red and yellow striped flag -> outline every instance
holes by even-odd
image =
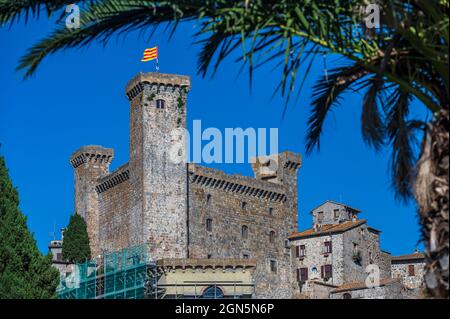
[[[141,60],[143,62],[147,62],[153,60],[158,59],[158,48],[156,45],[155,47],[146,49],[144,50],[143,57]]]

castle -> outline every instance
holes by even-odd
[[[353,258],[342,253],[342,239],[333,239],[331,233],[341,234],[346,231],[364,225],[364,235],[371,239],[370,244],[364,244],[364,236],[359,231],[347,239],[348,245],[357,237],[365,264],[372,260],[383,264],[383,277],[391,278],[390,256],[380,250],[377,230],[367,227],[365,221],[356,220],[357,211],[345,205],[334,205],[333,216],[315,217],[314,228],[304,233],[297,232],[298,213],[297,174],[301,166],[301,156],[291,152],[282,152],[270,158],[277,161],[277,170],[265,174],[261,168],[269,163],[258,160],[251,164],[255,177],[225,174],[221,171],[195,164],[175,163],[169,159],[169,150],[176,141],[171,134],[174,129],[186,127],[187,95],[191,87],[189,76],[155,73],[141,73],[128,82],[125,92],[130,104],[130,121],[129,162],[110,173],[109,167],[114,157],[113,149],[97,146],[85,146],[74,152],[70,160],[75,176],[75,209],[86,221],[93,257],[145,243],[149,259],[161,269],[160,285],[166,284],[166,294],[179,295],[171,287],[189,282],[200,286],[207,281],[223,287],[219,294],[228,295],[231,285],[242,287],[240,297],[269,298],[291,298],[299,293],[308,297],[320,296],[320,292],[304,285],[308,280],[308,269],[322,266],[322,278],[329,298],[332,290],[351,282],[364,280],[365,267],[350,268],[335,259],[333,269],[329,268],[332,262],[322,258]],[[321,255],[305,263],[305,246]],[[323,256],[322,246],[325,239],[331,250]],[[326,231],[327,224],[333,224],[339,231]]]

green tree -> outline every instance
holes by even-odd
[[[80,263],[86,260],[91,258],[91,253],[89,243],[89,239],[85,220],[78,214],[76,213],[70,217],[69,225],[64,233],[64,238],[62,248],[63,259],[71,263]]]
[[[59,281],[59,273],[51,264],[51,255],[43,256],[39,251],[32,234],[27,227],[26,218],[18,208],[19,202],[18,192],[11,182],[5,162],[4,157],[0,155],[0,266],[0,299],[11,298],[56,298],[55,292]]]
[[[326,53],[335,54],[345,58],[345,64],[330,71],[329,75],[318,81],[313,91],[313,99],[306,144],[308,153],[320,147],[320,137],[329,111],[338,104],[344,93],[358,91],[363,95],[361,125],[362,134],[366,142],[377,150],[389,146],[392,151],[392,183],[398,198],[408,201],[415,196],[418,206],[423,238],[426,245],[427,267],[426,284],[436,297],[448,297],[448,254],[449,250],[448,225],[449,204],[448,164],[449,116],[448,56],[449,0],[389,0],[377,1],[381,6],[380,29],[369,29],[361,13],[366,14],[368,1],[364,0],[177,0],[170,1],[118,0],[79,1],[73,1],[81,6],[80,29],[67,28],[60,18],[54,31],[30,49],[21,60],[18,68],[26,71],[25,76],[31,75],[45,57],[65,48],[82,47],[96,39],[105,44],[113,35],[138,29],[152,34],[161,25],[172,35],[180,23],[197,20],[197,44],[202,46],[199,58],[198,71],[204,77],[210,69],[214,75],[222,61],[237,50],[242,50],[238,61],[249,68],[250,82],[255,69],[269,61],[277,61],[282,73],[281,81],[274,84],[288,102],[293,91],[299,93],[316,56]],[[44,1],[40,0],[19,1],[3,0],[0,4],[0,24],[14,21],[21,16],[38,16],[43,10],[49,15],[62,12],[66,2],[61,0]],[[420,118],[411,118],[410,105],[414,99],[420,101],[425,109],[433,115],[427,124]],[[422,146],[418,153],[416,142],[422,135]],[[300,67],[304,70],[302,78],[297,79]]]

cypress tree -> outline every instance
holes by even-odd
[[[62,248],[63,259],[71,263],[79,263],[83,262],[87,259],[91,259],[91,253],[89,243],[89,239],[85,220],[78,214],[76,213],[71,216],[68,227],[64,233],[64,238]]]
[[[26,216],[19,210],[19,195],[9,176],[4,157],[0,155],[0,299],[11,298],[56,298],[55,291],[59,281],[59,273],[51,264],[51,255],[43,256],[38,249],[33,235],[28,229],[26,222]]]

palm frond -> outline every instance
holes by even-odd
[[[378,151],[384,145],[385,133],[384,121],[380,112],[380,105],[379,107],[380,95],[384,84],[382,79],[376,76],[369,80],[370,84],[364,96],[362,110],[361,118],[362,134],[364,141]]]
[[[313,93],[312,110],[308,122],[308,127],[306,141],[306,152],[311,153],[315,148],[320,149],[320,138],[326,117],[333,105],[338,105],[342,94],[356,82],[366,76],[367,72],[363,66],[357,64],[349,66],[342,67],[331,70],[327,79],[324,75],[313,88]]]
[[[391,174],[392,186],[398,199],[406,201],[413,197],[413,183],[415,175],[415,165],[417,161],[418,153],[418,141],[416,131],[424,127],[423,122],[416,120],[408,120],[410,104],[413,98],[410,94],[403,92],[397,88],[386,102],[388,110],[387,113],[387,136],[392,147],[391,164]]]

